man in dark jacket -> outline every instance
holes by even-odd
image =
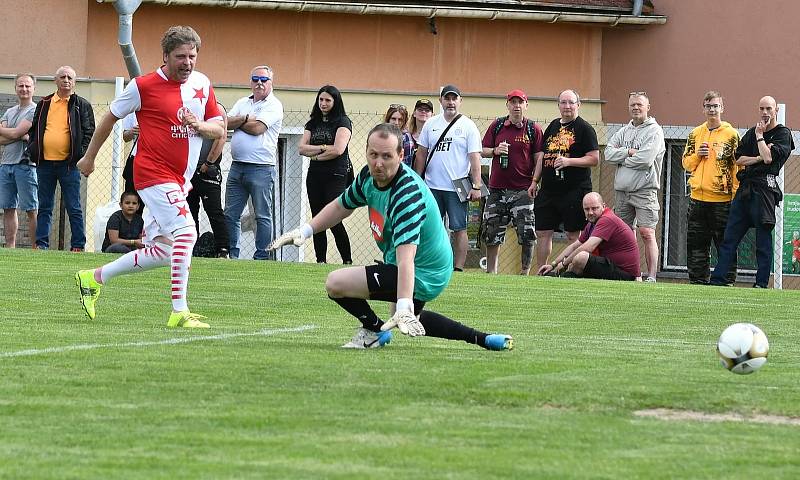
[[[746,132],[735,152],[736,164],[745,167],[738,172],[739,187],[732,202],[717,265],[711,277],[711,285],[727,285],[725,274],[734,258],[734,254],[741,240],[750,228],[756,228],[756,249],[757,271],[754,287],[767,289],[773,258],[772,238],[771,234],[776,222],[775,207],[780,204],[783,196],[776,179],[794,147],[791,131],[786,127],[777,123],[778,105],[773,97],[765,96],[759,102],[760,121]]]
[[[84,251],[86,239],[83,213],[80,201],[80,173],[75,164],[83,156],[95,129],[93,109],[88,101],[74,93],[76,73],[72,67],[62,66],[56,71],[55,80],[57,90],[54,94],[44,97],[37,105],[29,135],[26,157],[30,163],[37,165],[39,212],[37,224],[36,247],[46,249],[50,247],[49,238],[52,215],[55,199],[56,182],[60,183],[71,229],[71,251]]]

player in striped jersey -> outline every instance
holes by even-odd
[[[508,335],[483,333],[439,314],[423,309],[426,303],[435,299],[448,284],[452,273],[452,250],[434,198],[420,177],[402,162],[402,134],[397,127],[389,124],[378,124],[368,134],[366,154],[368,164],[344,193],[326,207],[308,223],[278,238],[270,248],[274,249],[291,244],[299,246],[315,233],[340,222],[359,207],[368,207],[370,226],[373,237],[384,256],[384,264],[343,268],[330,273],[326,281],[328,296],[363,324],[344,348],[372,348],[384,346],[391,340],[391,329],[397,326],[402,333],[412,336],[425,335],[468,342],[492,350],[504,350],[513,348],[513,338]],[[395,313],[388,322],[382,322],[366,300],[396,302]]]

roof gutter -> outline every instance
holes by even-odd
[[[280,10],[299,12],[316,12],[367,15],[384,15],[415,16],[431,18],[443,17],[494,20],[519,20],[552,23],[586,23],[612,26],[621,25],[653,25],[666,23],[667,16],[646,16],[627,14],[601,14],[565,11],[546,11],[527,8],[504,9],[495,7],[435,7],[407,5],[403,6],[370,2],[344,3],[328,1],[280,0],[141,0],[145,3],[173,6],[194,6]],[[100,3],[109,3],[115,0],[96,0]]]

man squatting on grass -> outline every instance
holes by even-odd
[[[367,166],[363,168],[354,182],[335,200],[331,202],[308,223],[283,235],[274,241],[270,248],[275,249],[292,244],[300,246],[316,232],[324,231],[349,216],[358,207],[368,206],[372,234],[384,257],[384,264],[343,268],[329,274],[326,281],[326,290],[330,298],[361,322],[362,326],[344,348],[377,348],[389,343],[392,337],[391,330],[396,325],[404,335],[415,336],[425,335],[476,344],[489,350],[504,350],[513,348],[513,338],[509,335],[483,333],[439,314],[423,309],[424,305],[438,296],[448,284],[452,273],[453,253],[435,200],[422,179],[403,163],[402,133],[395,125],[379,124],[369,131],[366,148]],[[367,299],[396,303],[395,313],[388,322],[382,322],[368,304]]]
[[[132,79],[121,95],[113,101],[93,136],[85,155],[76,165],[86,177],[93,172],[96,155],[117,120],[135,112],[139,123],[140,134],[134,166],[134,183],[138,193],[150,210],[144,218],[145,248],[137,249],[97,269],[82,270],[75,275],[85,312],[90,319],[95,318],[95,303],[104,284],[114,277],[170,265],[172,312],[166,324],[171,327],[209,328],[208,324],[199,320],[203,317],[189,311],[186,299],[192,250],[197,238],[194,221],[185,197],[191,187],[190,181],[196,169],[203,138],[220,138],[225,134],[214,91],[208,78],[194,69],[201,40],[191,27],[176,26],[168,29],[161,41],[164,64],[154,72]]]

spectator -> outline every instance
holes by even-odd
[[[453,85],[447,85],[442,89],[439,100],[444,112],[427,121],[420,137],[414,165],[415,169],[432,191],[443,219],[446,217],[454,238],[454,271],[463,271],[468,246],[467,223],[468,201],[480,199],[482,183],[480,167],[480,160],[482,151],[480,134],[474,122],[459,113],[462,97],[459,89]],[[456,192],[453,181],[466,177],[471,178],[472,188],[463,202]]]
[[[37,194],[38,184],[35,166],[30,164],[27,160],[23,161],[23,153],[36,106],[33,100],[35,80],[32,74],[20,74],[15,77],[15,91],[19,103],[6,111],[0,120],[0,145],[4,145],[0,170],[0,207],[4,212],[4,234],[6,248],[15,248],[19,223],[17,211],[17,207],[27,213],[29,237],[35,246],[38,201]]]
[[[306,183],[309,202],[312,215],[316,215],[329,203],[339,196],[353,180],[353,168],[349,157],[348,146],[352,133],[352,122],[346,114],[341,94],[337,88],[331,85],[324,85],[318,92],[309,121],[305,125],[304,133],[299,145],[300,154],[309,157],[310,161]],[[344,264],[352,264],[351,247],[347,231],[341,222],[329,228],[333,234],[337,248]],[[326,230],[314,233],[313,243],[317,263],[327,263],[327,241]]]
[[[114,213],[109,219],[106,226],[106,232],[102,247],[102,251],[106,253],[115,253],[124,254],[137,249],[145,247],[142,241],[142,235],[144,227],[144,222],[142,217],[139,213],[139,195],[134,191],[126,191],[121,195],[120,202],[120,210]]]
[[[231,153],[233,160],[227,179],[225,217],[230,238],[230,258],[239,258],[240,248],[239,241],[241,230],[241,216],[249,197],[252,202],[256,222],[255,235],[255,252],[252,259],[265,260],[272,256],[265,250],[272,240],[273,232],[273,207],[272,202],[278,139],[283,119],[283,106],[273,91],[273,71],[268,65],[255,66],[251,71],[250,84],[253,95],[239,99],[232,109],[228,118],[228,127],[234,131],[231,141]]]
[[[772,234],[776,221],[775,210],[782,200],[783,194],[776,180],[784,164],[795,147],[790,130],[777,122],[778,107],[774,97],[766,96],[759,100],[760,121],[746,132],[735,152],[736,164],[742,166],[737,175],[740,183],[732,203],[716,267],[711,278],[711,283],[715,285],[724,285],[729,284],[726,277],[731,265],[735,268],[736,249],[744,236],[750,228],[755,228],[756,236],[756,252],[757,270],[754,288],[767,288],[773,261]],[[793,238],[797,241],[797,231]]]
[[[509,350],[514,347],[511,335],[483,333],[437,313],[423,309],[426,303],[437,298],[447,285],[452,274],[452,254],[446,230],[438,217],[438,209],[430,191],[413,171],[402,163],[402,133],[396,126],[383,123],[374,127],[367,136],[366,156],[368,165],[362,169],[354,183],[337,199],[331,202],[308,223],[277,238],[271,248],[292,244],[300,246],[316,231],[321,231],[351,215],[356,208],[369,207],[372,236],[383,253],[384,261],[374,265],[342,268],[329,274],[325,286],[328,296],[361,323],[355,335],[343,348],[364,349],[382,347],[391,341],[391,328],[397,326],[402,333],[412,336],[424,335],[475,344],[488,350]],[[396,311],[388,322],[384,323],[371,308],[367,300],[396,302]]]
[[[433,103],[428,99],[417,99],[414,109],[409,118],[406,128],[411,140],[412,151],[410,159],[404,156],[404,163],[412,167],[416,154],[419,138],[425,123],[431,118],[433,111]]]
[[[504,243],[506,228],[509,223],[513,224],[516,230],[518,242],[521,246],[521,258],[520,275],[528,275],[531,267],[535,242],[534,202],[541,173],[542,147],[542,131],[540,126],[525,116],[528,106],[527,95],[521,90],[513,90],[507,94],[507,105],[508,115],[497,119],[489,126],[483,138],[482,156],[492,158],[489,186],[489,195],[486,201],[483,217],[483,232],[487,253],[487,273],[497,273],[499,247]]]
[[[38,196],[39,209],[36,232],[36,248],[48,249],[50,245],[49,236],[57,181],[60,185],[69,219],[71,232],[71,251],[76,252],[84,251],[86,239],[83,213],[80,200],[80,173],[75,165],[83,156],[95,129],[94,113],[91,104],[85,99],[74,93],[76,74],[72,67],[62,65],[55,74],[56,92],[41,99],[35,110],[27,148],[30,163],[36,164],[39,185]]]
[[[215,247],[211,254],[219,258],[228,258],[229,252],[229,234],[222,206],[221,187],[222,178],[221,163],[227,134],[217,139],[208,139],[204,137],[198,160],[198,165],[191,180],[192,188],[186,199],[195,222],[196,231],[199,239],[200,234],[199,221],[199,212],[201,199],[213,232]],[[223,127],[227,133],[227,120],[224,106],[218,102],[217,104],[223,120]]]
[[[413,163],[414,141],[411,135],[406,128],[408,121],[408,111],[404,105],[396,104],[391,104],[383,119],[384,123],[390,123],[398,127],[403,134],[403,149],[404,153],[403,158],[403,162],[407,165],[411,167]]]
[[[568,276],[613,280],[640,281],[638,245],[633,230],[607,207],[598,193],[591,192],[584,197],[582,204],[587,223],[577,240],[568,246],[561,254],[559,259],[550,264],[543,265],[538,271],[539,275],[558,274],[566,272]]]
[[[537,266],[546,264],[552,250],[552,239],[554,232],[562,223],[569,242],[576,242],[585,221],[582,206],[582,198],[592,190],[591,173],[590,168],[599,164],[599,154],[597,138],[594,128],[579,115],[581,104],[579,95],[573,90],[565,90],[558,96],[558,105],[561,116],[550,123],[544,133],[544,150],[541,183],[535,202],[536,234],[538,239],[537,248]]]
[[[629,96],[629,110],[632,120],[615,133],[609,141],[605,150],[605,161],[617,167],[614,180],[615,196],[615,213],[632,228],[637,227],[644,243],[647,272],[646,282],[656,282],[659,254],[655,231],[657,226],[660,207],[658,197],[663,159],[666,150],[663,130],[653,117],[649,116],[650,107],[649,100],[645,92],[632,92]]]
[[[734,155],[739,142],[738,132],[727,122],[720,120],[724,110],[723,99],[719,92],[709,91],[704,95],[703,106],[707,121],[690,132],[682,159],[683,168],[690,173],[689,182],[691,192],[688,209],[687,244],[687,267],[690,284],[708,284],[710,276],[710,247],[712,242],[719,253],[729,215],[730,205],[738,186],[736,175],[738,169]],[[726,283],[733,284],[736,278],[736,254],[734,250],[729,264],[730,268],[726,275]]]
[[[135,78],[111,104],[78,167],[88,177],[94,170],[95,160],[101,146],[110,134],[115,122],[136,111],[141,130],[141,142],[137,149],[134,176],[139,195],[149,204],[145,219],[145,248],[137,249],[99,268],[82,270],[75,275],[85,313],[92,320],[96,315],[95,304],[104,285],[114,277],[170,266],[172,311],[168,318],[167,327],[209,328],[203,317],[189,310],[186,298],[193,247],[197,239],[194,222],[185,199],[189,181],[195,170],[203,138],[219,138],[226,135],[213,88],[207,77],[194,69],[201,40],[192,27],[172,26],[163,34],[161,41],[163,64],[154,72]]]

